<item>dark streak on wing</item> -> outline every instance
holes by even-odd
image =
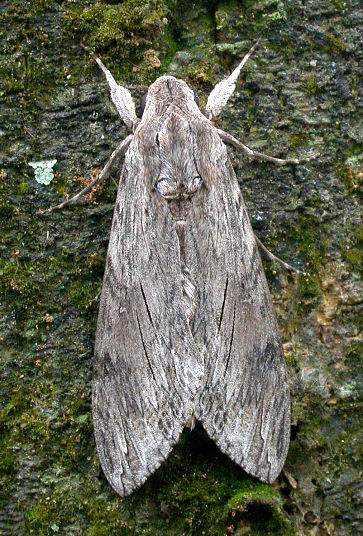
[[[138,315],[136,314],[137,322],[140,335],[144,351],[149,367],[151,373],[154,380],[155,382],[156,380],[152,366],[150,360],[149,356],[147,352],[146,347],[143,336]]]
[[[144,290],[141,281],[140,283],[140,287],[143,298],[147,312],[148,316],[150,320],[151,325],[153,325],[153,322],[149,307],[147,302]]]
[[[235,329],[235,317],[236,309],[236,305],[234,302],[233,311],[233,320],[231,333],[230,338],[230,342],[228,356],[225,367],[224,375],[226,375],[228,366],[230,361],[231,354],[234,337]]]
[[[223,316],[226,299],[228,287],[228,275],[227,275],[225,288],[224,293],[222,306],[220,316],[218,330],[218,332],[220,332]]]

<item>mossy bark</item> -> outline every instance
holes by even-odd
[[[358,188],[362,177],[361,135],[357,111],[358,62],[361,49],[358,1],[206,1],[140,0],[110,1],[14,0],[3,2],[0,64],[2,72],[0,146],[2,157],[0,174],[1,376],[0,533],[6,535],[199,535],[250,534],[353,535],[358,533],[359,457],[358,420],[360,369],[358,310],[362,232],[359,228]],[[218,125],[252,147],[277,156],[299,156],[320,150],[318,160],[298,167],[278,168],[271,164],[252,162],[231,150],[231,155],[256,233],[274,253],[309,273],[297,279],[266,260],[265,267],[274,297],[290,373],[293,402],[292,442],[284,473],[272,487],[252,479],[220,453],[200,428],[186,432],[170,457],[139,491],[123,501],[114,494],[102,475],[95,451],[90,410],[90,385],[97,302],[93,301],[101,286],[115,190],[111,180],[79,206],[41,218],[37,212],[77,192],[88,176],[103,166],[112,150],[128,132],[110,103],[106,82],[78,43],[93,46],[118,79],[124,81],[138,101],[155,78],[165,72],[184,78],[198,93],[202,105],[214,83],[228,72],[261,35],[264,43],[250,61]],[[28,162],[57,159],[54,179],[48,186],[38,184]]]

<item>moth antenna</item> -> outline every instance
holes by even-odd
[[[308,162],[317,158],[321,153],[316,153],[310,156],[300,159],[293,158],[287,159],[282,159],[270,156],[260,152],[253,150],[239,141],[231,135],[223,130],[217,129],[217,132],[224,143],[229,144],[240,150],[249,157],[253,159],[257,159],[265,161],[268,161],[280,166],[287,165],[291,164],[296,165],[303,163]]]
[[[119,114],[127,126],[131,128],[139,121],[136,115],[135,106],[133,99],[129,90],[121,85],[118,85],[114,78],[110,72],[99,58],[83,44],[80,44],[92,57],[104,73],[110,88],[111,98]]]
[[[84,189],[71,198],[55,206],[39,212],[37,213],[42,214],[49,213],[54,211],[63,209],[65,207],[76,203],[81,197],[85,195],[95,186],[100,183],[104,180],[109,176],[113,166],[119,157],[125,154],[131,142],[133,135],[129,135],[128,137],[123,140],[113,152],[110,157],[106,164],[102,170],[97,177],[90,182]]]
[[[92,299],[87,305],[86,308],[89,309],[94,305],[92,304],[94,304],[100,300],[101,292],[100,290]]]
[[[223,80],[216,85],[210,94],[206,105],[205,114],[209,119],[212,119],[220,114],[235,89],[237,80],[243,67],[261,42],[261,37],[253,46],[236,68],[234,70],[229,77]]]
[[[288,271],[292,271],[299,275],[308,275],[304,272],[283,261],[283,260],[276,256],[266,248],[256,235],[255,234],[255,239],[257,244],[260,248],[272,261],[276,262],[282,266]]]

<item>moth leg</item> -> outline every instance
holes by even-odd
[[[205,110],[205,115],[210,119],[218,116],[235,90],[237,80],[243,67],[261,42],[261,37],[253,46],[236,68],[234,70],[229,77],[223,80],[216,85],[210,94],[208,98]]]
[[[292,271],[299,275],[308,275],[304,272],[303,272],[287,263],[282,260],[269,251],[259,239],[255,234],[255,239],[257,244],[260,248],[271,260],[276,262],[282,266],[287,270]]]
[[[43,214],[51,212],[62,209],[67,206],[76,203],[79,199],[90,191],[96,184],[100,183],[108,177],[110,173],[113,166],[117,160],[119,158],[125,154],[128,148],[133,137],[133,135],[129,135],[128,137],[123,140],[113,152],[110,157],[106,164],[102,170],[97,177],[90,182],[86,187],[77,194],[71,198],[53,207],[51,207],[43,211],[39,211],[39,214]]]
[[[237,140],[236,138],[222,130],[218,129],[217,131],[222,140],[222,141],[235,147],[251,158],[254,159],[258,159],[271,162],[281,166],[291,164],[295,165],[310,161],[320,156],[320,152],[302,159],[294,159],[296,158],[284,159],[276,158],[257,151],[251,149]]]
[[[118,85],[111,73],[94,53],[88,50],[86,46],[82,44],[81,46],[88,52],[102,70],[105,75],[110,88],[111,98],[119,114],[127,126],[134,127],[139,121],[136,115],[135,106],[133,99],[129,90],[122,86]]]

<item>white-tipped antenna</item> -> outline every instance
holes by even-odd
[[[243,67],[258,46],[261,40],[261,37],[253,46],[240,63],[234,70],[229,77],[223,80],[217,84],[209,95],[205,111],[205,115],[210,119],[218,116],[235,90],[237,80]]]
[[[105,75],[110,87],[111,98],[119,114],[127,126],[132,128],[134,124],[138,121],[136,114],[134,101],[129,90],[122,86],[118,85],[111,73],[104,65],[100,59],[84,45],[80,44],[91,56],[99,66]]]

